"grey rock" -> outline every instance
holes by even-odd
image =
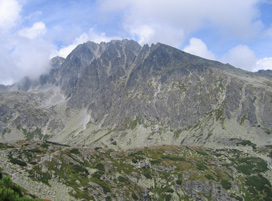
[[[112,146],[110,139],[115,139],[115,147],[127,148],[133,146],[156,144],[195,144],[204,145],[220,143],[225,145],[226,139],[236,137],[253,140],[255,144],[261,145],[272,142],[266,134],[267,130],[272,130],[272,124],[270,120],[272,115],[272,81],[266,76],[269,72],[252,73],[215,61],[207,60],[184,52],[172,47],[159,43],[150,46],[146,45],[142,47],[134,41],[128,40],[116,40],[108,43],[99,43],[89,42],[79,45],[68,55],[66,59],[58,57],[52,59],[51,63],[52,67],[50,72],[36,80],[25,79],[6,90],[0,92],[0,122],[3,128],[9,125],[11,139],[21,136],[38,139],[45,137],[63,143],[78,144],[82,143],[87,144],[99,143],[108,146]],[[58,89],[60,93],[56,95],[64,98],[52,104],[44,104]],[[131,132],[140,133],[138,139],[131,135]],[[104,131],[108,129],[112,130],[106,136]],[[245,135],[249,132],[254,134],[250,136]],[[40,131],[39,135],[33,131]],[[230,133],[229,137],[223,134]],[[92,136],[93,132],[98,134]],[[20,129],[15,128],[20,125]],[[157,125],[156,129],[153,125]]]

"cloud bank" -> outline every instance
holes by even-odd
[[[215,0],[193,0],[189,1],[185,0],[170,0],[166,2],[163,0],[132,0],[128,1],[124,0],[118,0],[114,1],[108,0],[100,0],[100,6],[101,10],[106,13],[119,12],[123,13],[123,24],[127,31],[136,36],[135,38],[141,43],[151,43],[160,41],[174,46],[178,46],[184,42],[185,38],[193,32],[205,26],[212,27],[216,27],[221,32],[227,35],[241,39],[252,37],[259,33],[262,27],[262,23],[260,21],[256,20],[259,14],[256,4],[261,0],[243,0],[239,1],[231,0],[228,1],[222,0],[213,1]],[[175,36],[173,39],[173,33],[178,33]]]
[[[21,7],[16,0],[0,0],[0,27],[1,31],[5,31],[10,29],[11,28],[16,25],[16,23],[20,18],[19,13],[20,15]]]
[[[0,84],[10,85],[18,81],[24,77],[27,76],[32,78],[36,78],[43,73],[47,72],[50,67],[49,62],[49,58],[51,53],[56,47],[51,43],[42,39],[41,36],[45,34],[47,30],[46,25],[42,22],[36,22],[30,28],[25,27],[20,30],[20,22],[22,19],[20,15],[21,7],[16,0],[0,0],[0,73]]]

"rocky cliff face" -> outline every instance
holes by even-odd
[[[102,143],[110,146],[112,137],[119,142],[119,146],[123,148],[130,146],[141,146],[151,144],[198,144],[210,146],[216,144],[230,145],[229,138],[236,138],[249,140],[258,145],[271,144],[272,125],[270,119],[272,115],[272,82],[267,72],[251,73],[221,63],[200,58],[160,43],[150,46],[146,45],[142,47],[134,41],[124,40],[98,44],[90,42],[80,45],[65,59],[59,57],[52,59],[52,69],[50,73],[34,81],[27,78],[15,85],[2,91],[0,124],[2,128],[2,141],[7,140],[15,133],[23,138],[27,136],[37,136],[33,132],[38,131],[37,138],[46,138],[65,143],[82,143],[87,144]]]

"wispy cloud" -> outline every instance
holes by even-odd
[[[47,30],[45,24],[42,22],[37,22],[35,23],[34,23],[32,27],[28,28],[24,28],[17,33],[21,36],[22,36],[26,37],[30,39],[33,39],[45,34]]]

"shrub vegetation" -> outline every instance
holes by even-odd
[[[10,178],[10,176],[6,176],[2,177],[2,173],[0,173],[0,200],[3,201],[41,201],[40,199],[36,199],[28,198],[24,196],[22,188],[18,185],[12,182]]]

